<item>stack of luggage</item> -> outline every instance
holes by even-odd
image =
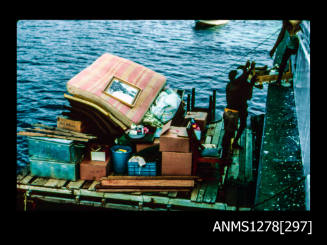
[[[63,96],[70,102],[57,120],[57,127],[47,134],[37,134],[29,132],[22,134],[28,136],[31,174],[36,176],[70,180],[100,180],[105,177],[114,175],[125,176],[150,176],[155,177],[164,176],[166,181],[167,177],[172,175],[174,179],[192,175],[192,155],[189,138],[186,126],[189,119],[194,119],[204,132],[208,113],[201,112],[185,113],[183,98],[184,93],[165,86],[166,77],[132,61],[106,53],[67,82],[67,89],[69,93]],[[52,133],[65,131],[66,135]]]

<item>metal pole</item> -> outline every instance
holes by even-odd
[[[190,110],[190,94],[187,94],[187,112],[191,111]]]
[[[191,109],[193,112],[195,105],[195,88],[192,88],[192,92],[191,105]]]
[[[208,116],[208,121],[210,122],[212,118],[212,95],[210,95],[209,97],[209,101]]]
[[[216,111],[216,90],[213,90],[212,103],[212,120],[215,121],[216,115],[215,117]]]

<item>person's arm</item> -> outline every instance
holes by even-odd
[[[230,97],[230,88],[231,84],[229,82],[226,86],[226,105],[227,103],[226,107],[229,107]]]
[[[283,25],[278,37],[273,47],[270,52],[270,56],[272,57],[275,52],[276,49],[280,43],[283,39],[285,34],[286,28],[286,21],[283,21]]]
[[[244,81],[246,81],[247,80],[250,73],[251,73],[255,66],[255,62],[253,61],[251,64],[251,66],[249,70],[246,69],[250,66],[250,61],[247,61],[246,65],[243,68],[243,72],[241,76],[239,77]]]
[[[256,81],[258,80],[257,78],[257,74],[255,74],[252,78],[250,82],[249,87],[248,99],[249,101],[252,97],[253,90],[253,86],[254,86]]]
[[[251,87],[252,87],[256,84],[255,83],[258,79],[257,78],[258,74],[256,73],[252,78],[250,82]]]

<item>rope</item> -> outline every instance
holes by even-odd
[[[280,31],[280,28],[278,29],[273,33],[266,38],[261,42],[254,48],[247,53],[247,54],[243,56],[239,59],[236,61],[238,62],[242,59],[244,59],[244,57],[248,57],[249,54],[257,50],[258,47],[260,46],[267,40]],[[229,70],[234,64],[230,66],[227,70]]]

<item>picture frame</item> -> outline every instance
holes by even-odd
[[[108,84],[105,88],[103,92],[107,95],[112,97],[113,98],[130,107],[134,107],[141,93],[142,89],[133,84],[115,76],[113,76],[110,80]]]

